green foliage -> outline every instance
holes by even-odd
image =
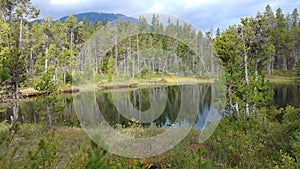
[[[52,92],[57,90],[57,86],[53,79],[53,75],[50,70],[46,70],[48,71],[45,71],[37,82],[35,83],[34,88],[37,90],[41,91],[45,91]]]
[[[6,156],[7,152],[7,151],[2,152],[4,151],[2,150],[6,150],[8,141],[10,140],[11,136],[11,132],[9,131],[9,127],[7,126],[6,121],[2,122],[0,124],[0,149],[1,147],[0,156],[0,161]]]
[[[147,75],[151,72],[150,71],[147,65],[144,65],[144,66],[141,71],[140,74],[141,77],[144,78],[149,77],[149,75]]]
[[[255,62],[251,62],[252,58],[248,57],[252,55],[249,51],[257,49],[252,49],[251,45],[252,41],[246,36],[252,36],[250,31],[247,24],[247,26],[234,27],[230,27],[219,36],[214,43],[215,47],[215,51],[219,56],[221,60],[225,70],[225,76],[227,83],[227,109],[234,112],[239,113],[240,111],[247,112],[243,110],[249,109],[249,113],[255,113],[258,107],[266,105],[271,101],[273,93],[270,82],[266,80],[263,75],[259,74],[255,68],[257,66]]]
[[[88,155],[88,161],[85,167],[85,168],[90,169],[104,169],[109,168],[109,163],[106,158],[105,160],[106,151],[98,147],[98,145],[91,140],[91,148],[87,151]]]
[[[59,155],[58,152],[58,148],[60,145],[54,135],[54,130],[53,133],[50,135],[48,135],[41,139],[38,144],[36,150],[29,150],[28,153],[30,161],[30,168],[55,168],[57,164]]]
[[[281,157],[280,161],[276,162],[278,161],[274,161],[274,169],[287,169],[296,168],[297,166],[295,162],[295,159],[294,159],[287,154],[288,153],[283,153],[281,149],[280,152]]]
[[[108,80],[111,81],[115,72],[116,68],[115,63],[116,65],[115,60],[111,55],[108,61],[107,68],[107,72]]]
[[[207,159],[204,160],[203,157],[205,154],[206,153],[204,148],[200,147],[199,146],[197,153],[196,159],[198,166],[199,169],[211,168],[211,161]]]
[[[71,85],[72,83],[73,78],[72,73],[68,73],[70,72],[66,73],[66,83]]]
[[[284,78],[287,77],[295,77],[296,76],[295,72],[294,72],[290,70],[273,70],[273,71],[272,75],[276,77]]]
[[[299,126],[300,122],[299,113],[299,109],[288,106],[286,109],[280,109],[278,110],[274,108],[269,109],[260,109],[260,111],[256,117],[241,118],[237,119],[235,115],[230,115],[223,118],[217,129],[207,143],[209,157],[213,162],[213,166],[224,168],[230,167],[235,168],[252,168],[256,167],[261,168],[272,168],[276,166],[280,168],[287,168],[296,166],[297,162],[296,160],[299,156],[297,146],[299,143]]]
[[[2,65],[5,69],[4,71],[3,69],[5,75],[3,76],[8,77],[7,72],[9,75],[10,83],[19,85],[19,83],[23,81],[25,79],[24,74],[25,76],[25,63],[24,56],[20,50],[14,47],[14,48],[3,53],[1,53],[1,57],[2,57],[6,58],[2,61]]]
[[[14,140],[14,138],[17,133],[20,129],[20,122],[16,122],[13,126],[8,126],[7,122],[5,121],[4,121],[0,123],[0,162],[8,162],[8,166],[11,168],[14,168],[14,159],[17,153],[18,149],[18,147],[11,148],[10,146]]]
[[[299,61],[297,61],[295,69],[297,77],[298,76],[300,76],[300,59],[297,60]]]
[[[8,37],[9,39],[9,25],[5,23],[4,22],[2,18],[0,20],[0,36],[1,38],[0,42],[0,46],[1,52],[6,46],[7,48],[7,45],[5,41],[5,39],[6,41]]]
[[[9,74],[9,70],[6,68],[2,68],[0,71],[0,82],[2,82],[8,79],[9,79],[10,75]]]

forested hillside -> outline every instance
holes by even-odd
[[[72,15],[65,19],[63,23],[59,21],[54,23],[52,18],[48,17],[44,19],[39,23],[32,23],[27,20],[38,16],[38,10],[23,1],[21,6],[18,2],[10,5],[11,10],[7,10],[7,4],[2,3],[3,13],[1,20],[1,51],[2,55],[1,64],[1,84],[8,78],[7,69],[9,65],[4,66],[7,53],[12,54],[10,49],[15,48],[15,52],[20,52],[23,61],[21,67],[26,71],[22,74],[26,76],[26,85],[33,86],[32,82],[38,78],[49,67],[55,69],[55,80],[57,84],[64,85],[68,82],[66,76],[70,77],[75,65],[78,61],[78,56],[84,43],[98,30],[104,30],[108,25],[107,21],[97,21],[96,24],[90,23],[84,17],[81,23]],[[254,72],[261,72],[269,76],[276,70],[294,70],[299,54],[299,36],[300,32],[299,19],[299,15],[296,8],[291,14],[283,14],[280,8],[274,13],[269,5],[264,11],[260,12],[254,17],[242,18],[241,25],[229,28],[231,32],[235,32],[241,36],[241,31],[245,32],[241,40],[245,43],[245,51],[248,55],[249,59],[254,63]],[[214,36],[214,32],[194,32],[189,25],[178,25],[171,23],[164,29],[158,18],[153,18],[152,23],[147,23],[144,18],[140,18],[137,25],[133,25],[127,21],[120,21],[119,25],[147,31],[147,29],[152,29],[156,32],[166,34],[172,34],[172,30],[179,30],[183,33],[175,36],[183,36],[188,44],[195,45],[201,51],[206,49],[205,45],[202,39],[207,35],[213,41],[219,38],[227,38],[224,36],[220,37],[219,28]],[[100,62],[103,62],[98,72],[102,75],[106,75],[107,58],[100,58]],[[203,56],[203,51],[201,55],[189,58],[194,65],[191,67],[196,67]],[[160,45],[164,50],[169,46],[163,42],[158,42],[154,44]],[[121,48],[118,52],[118,55],[124,55],[127,51]],[[144,45],[142,35],[138,40],[140,46]],[[136,42],[132,42],[132,50],[136,50]],[[226,60],[231,60],[232,55],[228,57]],[[177,53],[184,50],[185,49],[178,49]],[[213,46],[218,50],[218,46]],[[146,24],[153,25],[150,27]],[[113,54],[112,57],[117,57]]]
[[[137,19],[129,17],[126,16],[121,14],[105,13],[89,12],[85,12],[87,13],[74,14],[74,18],[75,16],[78,20],[78,22],[82,22],[83,20],[87,20],[88,24],[92,23],[96,24],[98,20],[104,23],[110,22],[114,22],[117,19],[123,21],[129,21],[134,24],[135,24],[139,21]],[[60,22],[64,23],[68,16],[66,16],[53,21],[55,22],[59,20]],[[31,22],[36,22],[40,23],[42,19],[38,19]]]

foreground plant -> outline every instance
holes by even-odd
[[[36,150],[30,150],[28,153],[30,161],[30,168],[53,168],[57,167],[57,165],[59,154],[58,150],[59,144],[58,140],[54,137],[54,130],[51,135],[47,135],[42,138],[39,142]]]

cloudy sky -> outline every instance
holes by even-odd
[[[215,30],[218,26],[223,30],[229,25],[235,24],[239,23],[239,18],[249,16],[254,16],[259,11],[264,11],[264,9],[267,4],[271,5],[274,12],[278,7],[282,7],[283,13],[292,13],[294,8],[298,8],[298,12],[300,9],[300,1],[298,0],[254,0],[179,0],[144,0],[146,1],[138,0],[98,0],[32,0],[32,3],[40,9],[41,13],[40,17],[48,16],[49,15],[55,19],[71,14],[69,13],[78,14],[76,13],[90,12],[120,13],[129,16],[142,13],[160,13],[173,15],[186,20],[193,24],[203,31],[208,31],[211,27]]]

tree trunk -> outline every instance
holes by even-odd
[[[258,66],[259,60],[258,55],[258,51],[256,48],[255,53],[255,65],[254,69],[255,73],[255,83],[257,81],[258,75]]]
[[[32,74],[33,76],[34,71],[34,67],[33,54],[33,50],[31,47],[30,56],[29,62],[30,64],[29,70],[30,69],[29,71],[31,76]]]
[[[118,36],[117,31],[115,34],[115,63],[116,61],[115,66],[115,72],[117,76],[118,74],[118,40],[117,42],[118,38],[117,40]]]
[[[11,49],[11,45],[12,33],[12,25],[11,18],[11,14],[9,14],[9,21],[8,19],[9,23],[9,27],[10,33],[9,31],[8,45],[9,51]]]
[[[269,58],[269,62],[267,64],[268,73],[267,76],[270,77],[271,73],[272,61],[272,57],[270,54]]]
[[[45,61],[45,71],[49,70],[48,69],[48,58],[46,58]],[[46,47],[45,55],[47,55],[48,51],[48,47]]]
[[[66,72],[64,67],[63,74],[63,83],[65,87],[66,84]]]
[[[246,46],[244,41],[243,43],[244,43],[244,61],[245,77],[245,81],[247,86],[249,85],[248,70],[248,58]],[[249,107],[248,98],[246,98],[245,110],[246,116],[249,116]],[[242,32],[242,36],[243,40],[244,40],[243,34]],[[246,94],[248,94],[248,91],[246,91]]]
[[[139,39],[138,35],[139,34],[136,35],[137,41],[137,54],[138,64],[138,68],[137,69],[139,73],[140,71],[140,54],[139,51],[140,53],[139,48],[139,44],[138,37]]]
[[[287,70],[287,60],[285,56],[283,56],[283,61],[282,66],[283,70]]]
[[[98,72],[98,59],[97,46],[98,42],[96,37],[95,48],[94,50],[96,51],[94,51],[95,61],[94,69],[97,74]]]
[[[135,61],[133,56],[132,61],[132,78],[136,77],[135,76]]]
[[[23,24],[23,18],[21,14],[20,21],[20,26],[19,39],[19,50],[22,50],[22,38]]]
[[[15,82],[14,86],[15,90],[13,98],[13,116],[11,118],[11,126],[14,126],[17,121],[19,117],[19,111],[18,113],[19,109],[19,89],[18,84],[20,83],[16,82]]]

